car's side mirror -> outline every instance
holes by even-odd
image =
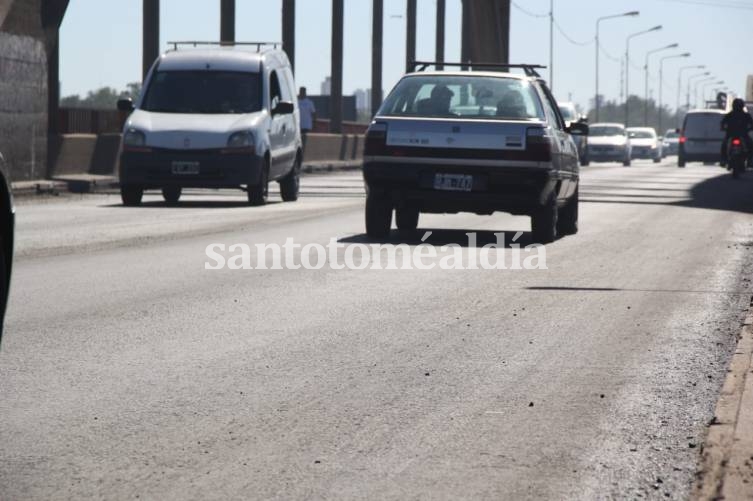
[[[132,112],[135,108],[134,104],[131,98],[125,98],[117,100],[117,107],[119,111],[126,112]]]
[[[280,100],[272,111],[272,115],[283,115],[290,114],[294,113],[295,108],[293,102],[281,101]]]
[[[588,136],[589,132],[589,127],[587,124],[580,122],[572,122],[570,126],[566,128],[566,132],[572,135],[577,136]]]

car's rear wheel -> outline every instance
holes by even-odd
[[[182,193],[182,189],[179,187],[166,187],[162,189],[162,193],[163,197],[167,204],[173,205],[178,203]]]
[[[300,185],[300,169],[301,163],[300,158],[297,158],[294,166],[290,173],[281,180],[279,182],[281,197],[284,202],[292,202],[298,200]]]
[[[417,228],[420,214],[418,209],[408,207],[396,208],[395,214],[396,224],[398,229],[404,231],[415,231]]]
[[[654,158],[653,161],[653,163],[657,164],[661,162],[662,158]]]
[[[583,157],[581,160],[581,166],[585,167],[590,165],[590,159],[589,161],[588,157]]]
[[[679,156],[678,157],[678,167],[680,168],[684,168],[686,165],[686,158],[685,160],[684,156],[681,155]]]
[[[268,200],[268,185],[269,187],[268,171],[269,163],[267,162],[262,169],[258,184],[248,186],[247,194],[249,204],[253,206],[262,206],[266,204]]]
[[[576,188],[574,195],[570,198],[565,206],[558,212],[557,229],[558,234],[565,235],[572,235],[577,234],[578,230],[579,193],[579,188]]]
[[[392,206],[387,200],[381,199],[371,194],[367,196],[365,210],[365,218],[366,232],[369,237],[376,238],[383,238],[388,236],[390,231],[392,220]]]
[[[531,218],[532,232],[533,240],[537,243],[545,244],[553,242],[557,238],[558,216],[558,210],[556,198],[553,194],[547,203],[542,207],[538,208]]]
[[[631,159],[629,158],[623,160],[623,166],[628,167],[632,166],[631,165]]]
[[[120,189],[122,202],[126,206],[136,206],[140,205],[142,200],[144,191],[142,187],[138,186],[130,185],[122,185]]]

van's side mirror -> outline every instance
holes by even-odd
[[[280,100],[272,111],[272,115],[283,115],[290,114],[294,113],[294,104],[291,102],[281,101]]]
[[[119,99],[117,102],[117,107],[119,111],[126,112],[132,112],[135,108],[133,102],[131,98],[122,98],[124,99]]]

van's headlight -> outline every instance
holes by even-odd
[[[145,134],[137,129],[128,129],[125,133],[123,138],[123,142],[124,146],[133,147],[141,147],[145,146]]]
[[[246,149],[254,147],[254,137],[252,133],[248,131],[239,131],[231,134],[228,140],[227,147],[230,148],[246,148]]]

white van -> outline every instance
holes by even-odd
[[[124,126],[119,170],[122,200],[125,205],[139,205],[145,189],[160,189],[167,203],[178,203],[183,188],[240,188],[247,191],[250,205],[263,205],[267,202],[269,181],[278,181],[283,201],[295,201],[298,196],[302,146],[294,78],[287,55],[274,44],[219,44],[199,42],[170,42],[174,47],[156,61],[146,78],[141,96],[135,104],[128,100],[118,101],[118,108],[123,111],[132,111]]]
[[[718,163],[721,159],[721,147],[726,133],[721,129],[721,123],[725,114],[722,110],[706,109],[702,110],[690,110],[685,117],[679,142],[678,167],[685,167],[686,163],[691,162]]]

